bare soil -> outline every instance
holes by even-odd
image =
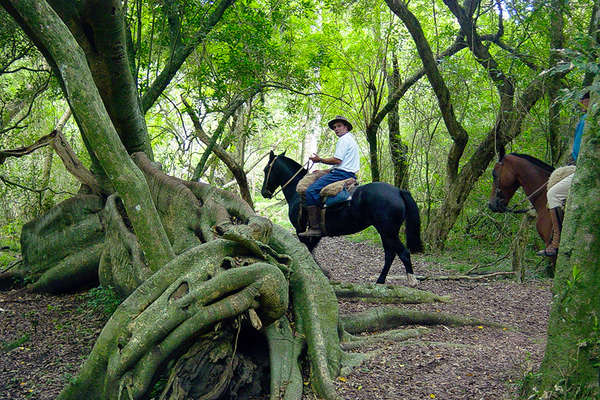
[[[351,373],[336,380],[340,398],[356,400],[389,399],[499,400],[516,398],[519,381],[525,372],[538,367],[543,356],[550,299],[550,282],[546,280],[531,280],[523,284],[503,279],[478,281],[424,280],[418,287],[442,295],[450,295],[454,301],[448,304],[400,305],[407,308],[461,314],[503,324],[506,328],[492,328],[484,326],[464,327],[434,327],[421,337],[405,342],[382,342],[356,351],[373,352],[374,356]],[[91,349],[108,317],[90,306],[85,293],[56,296],[24,293],[16,296],[14,291],[0,292],[0,399],[54,399],[66,383],[73,377]],[[353,282],[375,282],[383,264],[383,252],[381,248],[364,243],[353,243],[341,238],[324,238],[315,252],[316,259],[331,270],[331,280]],[[415,273],[430,277],[451,274],[443,266],[423,262],[415,256]],[[405,284],[403,265],[396,259],[391,269],[387,284]],[[340,300],[340,313],[348,313],[376,306]],[[305,399],[316,398],[307,387]],[[9,343],[15,349],[4,351]]]

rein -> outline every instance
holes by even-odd
[[[524,213],[534,209],[533,205],[526,209],[515,209],[526,200],[532,201],[532,200],[536,194],[546,187],[547,183],[547,181],[539,187],[532,193],[524,199],[519,202],[512,207],[506,209],[506,212],[517,214]]]
[[[301,168],[278,189],[272,194],[272,198],[273,197],[285,188],[304,168],[305,166],[308,171],[312,166],[311,164],[309,167],[310,160],[308,160]],[[270,163],[265,182],[268,184],[270,176],[271,171],[275,162],[275,160],[280,156],[275,156],[271,163]]]

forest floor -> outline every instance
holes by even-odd
[[[340,398],[356,400],[389,399],[418,400],[422,399],[469,400],[515,399],[520,381],[527,372],[537,368],[543,356],[550,299],[550,280],[529,280],[522,285],[506,279],[496,280],[424,280],[418,288],[452,297],[452,303],[401,305],[406,308],[460,314],[502,324],[507,328],[492,328],[485,326],[453,327],[433,327],[420,338],[404,342],[384,342],[361,349],[376,355],[349,374],[335,380]],[[67,382],[73,377],[89,352],[108,316],[92,306],[94,298],[86,293],[56,296],[33,294],[17,294],[0,291],[0,399],[54,399]],[[317,260],[330,269],[332,280],[361,283],[375,281],[383,264],[382,248],[366,243],[354,243],[342,238],[324,238],[315,253]],[[414,257],[416,274],[431,277],[453,274],[442,265],[423,261],[422,257]],[[391,269],[387,283],[401,285],[405,282],[403,265],[396,259]],[[376,306],[353,302],[340,301],[340,313],[346,313]],[[317,398],[307,389],[304,399]]]

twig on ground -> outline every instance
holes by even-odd
[[[512,251],[508,251],[508,252],[499,258],[491,262],[484,264],[478,264],[476,265],[472,268],[467,271],[466,271],[465,275],[469,275],[475,271],[481,268],[490,266],[498,264],[501,261],[509,257]]]
[[[487,274],[477,275],[457,275],[435,276],[418,276],[417,278],[420,280],[475,280],[486,279],[498,276],[514,275],[514,271],[503,271],[497,272]]]

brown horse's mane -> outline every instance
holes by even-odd
[[[526,154],[516,153],[510,153],[510,155],[513,155],[524,159],[545,170],[550,173],[554,172],[554,167],[553,167],[546,163],[532,156]]]

